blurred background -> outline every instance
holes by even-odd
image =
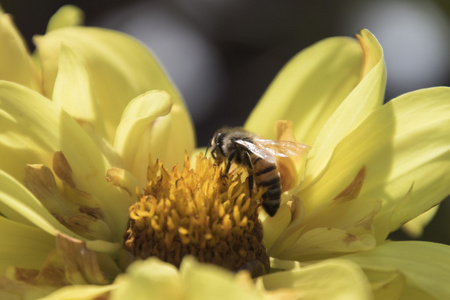
[[[388,77],[386,95],[386,101],[409,91],[427,87],[450,84],[450,0],[346,0],[340,1],[318,0],[260,0],[256,1],[242,0],[131,0],[127,1],[111,0],[0,0],[3,10],[13,15],[17,26],[32,50],[31,37],[36,34],[44,34],[48,20],[63,4],[75,4],[85,12],[85,24],[89,26],[100,26],[125,32],[140,40],[150,48],[159,59],[183,95],[193,118],[196,129],[198,146],[205,146],[216,129],[224,125],[237,126],[243,125],[248,115],[277,73],[287,61],[302,49],[324,38],[334,36],[352,36],[364,28],[371,30],[384,48]],[[421,239],[450,244],[450,201],[446,199],[432,222],[428,225]],[[408,239],[406,235],[399,231],[391,235],[393,239]]]

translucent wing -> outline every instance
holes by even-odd
[[[235,143],[243,146],[244,147],[249,151],[261,158],[268,161],[275,162],[275,159],[272,153],[265,148],[263,147],[246,140],[239,139],[234,141]]]
[[[307,154],[311,147],[309,145],[292,141],[272,140],[256,138],[254,140],[255,144],[259,146],[259,148],[263,148],[272,155],[280,157],[299,157],[303,156]]]

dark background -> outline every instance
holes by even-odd
[[[193,118],[196,129],[198,146],[204,146],[216,129],[223,125],[239,126],[243,124],[254,106],[281,67],[300,50],[324,38],[338,35],[352,36],[364,27],[375,33],[385,52],[388,78],[386,94],[387,100],[406,92],[422,88],[441,85],[449,86],[450,76],[450,0],[377,0],[367,1],[350,0],[340,1],[318,0],[257,0],[173,0],[149,1],[89,0],[67,1],[45,0],[10,0],[0,2],[3,10],[13,15],[16,24],[32,50],[31,37],[36,34],[44,34],[48,20],[63,4],[75,4],[85,12],[85,24],[89,26],[100,26],[127,32],[148,45],[160,60],[184,96]],[[432,222],[426,229],[421,239],[450,244],[450,204],[447,198]],[[392,239],[407,239],[401,231],[391,234]]]

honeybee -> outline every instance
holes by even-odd
[[[276,157],[286,157],[299,156],[305,153],[311,147],[305,144],[288,141],[262,139],[240,127],[223,127],[216,132],[207,147],[206,152],[211,147],[211,155],[216,161],[221,162],[226,161],[226,168],[225,173],[228,173],[232,162],[247,168],[249,173],[249,184],[252,189],[254,179],[256,187],[268,187],[267,191],[262,196],[262,207],[270,216],[274,216],[280,206],[282,190],[280,173],[277,166]]]

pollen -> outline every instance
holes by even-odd
[[[124,248],[136,258],[144,259],[151,256],[155,256],[178,267],[184,256],[191,255],[201,262],[216,264],[233,271],[248,269],[254,276],[259,275],[269,268],[269,259],[265,248],[262,243],[262,226],[257,216],[263,191],[252,191],[246,178],[239,169],[230,174],[224,174],[224,165],[219,165],[201,155],[196,158],[195,167],[191,169],[191,162],[186,154],[183,168],[175,167],[169,172],[159,160],[148,167],[147,176],[148,184],[143,193],[137,193],[138,201],[129,208],[128,228],[124,235]]]

